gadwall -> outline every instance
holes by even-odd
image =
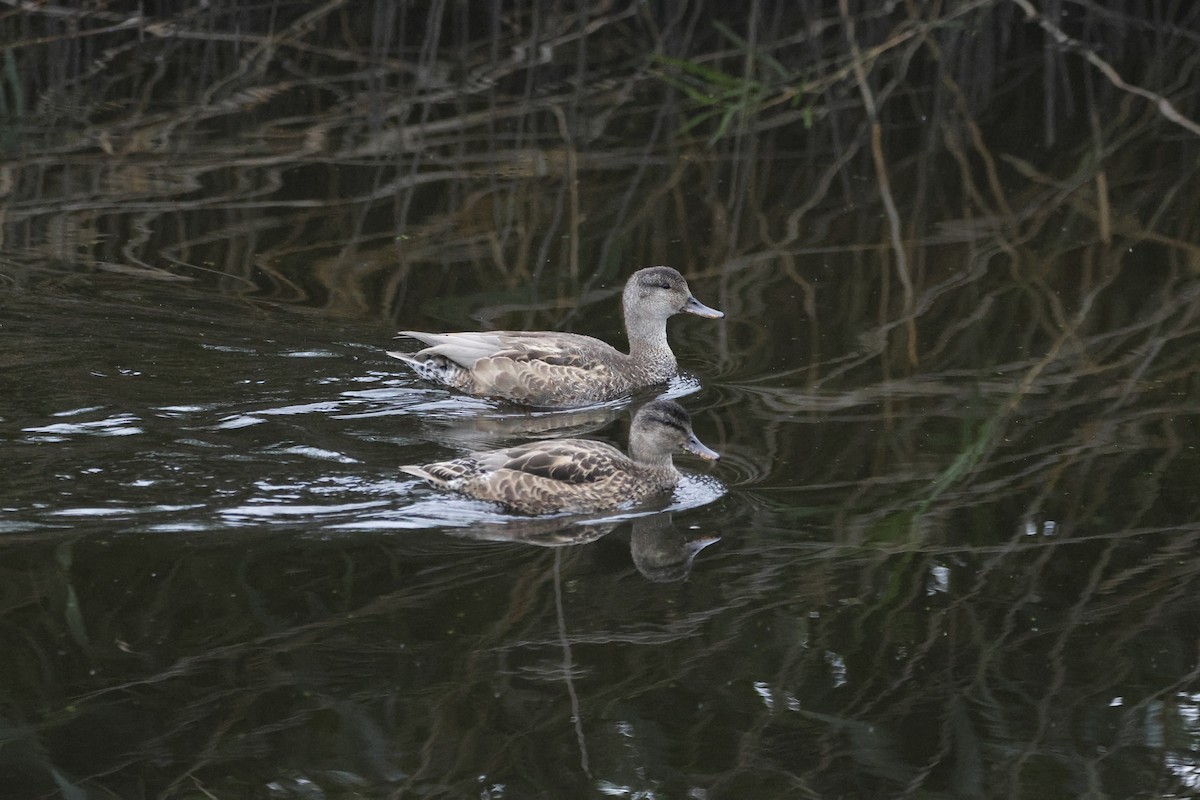
[[[496,502],[522,514],[602,511],[633,503],[672,489],[681,478],[672,461],[672,453],[680,448],[707,460],[716,460],[720,455],[703,444],[694,434],[688,413],[675,401],[658,399],[641,408],[632,420],[628,456],[609,444],[583,439],[544,440],[493,451],[471,453],[452,460],[424,465],[401,466],[401,470],[445,489],[456,491],[478,499]]]
[[[387,353],[406,362],[420,377],[478,396],[499,398],[527,406],[568,408],[616,399],[637,388],[666,382],[677,373],[677,361],[667,341],[666,324],[669,317],[680,312],[720,319],[724,314],[699,302],[692,295],[684,277],[672,267],[658,266],[641,269],[628,278],[623,294],[623,311],[630,352],[626,355],[599,339],[574,333],[513,331],[438,333],[400,331],[400,335],[414,338],[429,346],[413,354]]]

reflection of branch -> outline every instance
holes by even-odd
[[[560,640],[563,650],[563,677],[569,693],[572,712],[572,718],[578,743],[580,748],[580,765],[583,772],[590,777],[589,759],[583,729],[578,695],[575,689],[570,639],[567,634],[562,599],[561,574],[561,564],[562,550],[558,548],[555,552],[554,569],[554,580],[556,615]]]
[[[1099,70],[1116,87],[1151,101],[1163,116],[1200,137],[1200,125],[1185,117],[1163,96],[1126,82],[1113,67],[1079,41],[1069,36],[1034,9],[1028,0],[1012,0],[1023,9],[1029,19],[1034,21],[1059,43],[1079,52],[1085,59]]]
[[[888,220],[892,247],[895,255],[897,272],[904,292],[904,311],[908,336],[907,353],[910,365],[917,365],[916,327],[913,317],[914,291],[901,236],[898,212],[890,187],[886,164],[882,148],[882,130],[878,118],[878,112],[873,95],[867,83],[862,57],[855,38],[853,19],[849,13],[847,0],[839,0],[839,6],[845,24],[847,37],[852,53],[855,78],[864,102],[864,106],[871,123],[871,141],[873,158],[879,182],[879,190]]]

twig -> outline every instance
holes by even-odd
[[[579,272],[579,245],[581,222],[581,214],[579,193],[578,154],[572,139],[569,125],[561,105],[555,105],[551,108],[558,124],[559,131],[564,143],[567,169],[566,186],[570,205],[569,210],[570,215],[568,240],[569,246],[569,270],[572,280],[578,280]]]
[[[1060,44],[1076,50],[1090,63],[1094,66],[1116,87],[1151,101],[1163,116],[1200,137],[1200,125],[1182,115],[1168,99],[1158,94],[1126,82],[1113,67],[1078,40],[1069,36],[1034,9],[1028,0],[1011,0],[1024,10],[1029,19],[1034,21]]]

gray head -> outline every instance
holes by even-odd
[[[635,461],[646,463],[670,463],[672,453],[678,450],[684,450],[707,460],[718,460],[719,454],[702,443],[693,432],[690,418],[685,409],[673,400],[660,399],[643,406],[634,416],[630,433],[630,454]]]
[[[667,318],[677,313],[690,313],[709,318],[722,318],[724,314],[697,301],[692,295],[685,279],[677,270],[666,266],[653,266],[636,271],[627,281],[623,295],[623,309],[627,326],[633,336],[640,320],[653,321],[661,327]]]
[[[656,582],[673,582],[685,579],[691,572],[693,560],[699,551],[721,539],[715,535],[705,535],[690,539],[674,527],[669,513],[660,513],[633,519],[630,546],[633,561],[638,571],[649,580]]]

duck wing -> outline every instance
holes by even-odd
[[[473,454],[482,471],[498,473],[504,471],[557,482],[576,485],[594,483],[612,476],[613,472],[624,471],[631,463],[625,454],[608,444],[589,440],[557,440],[559,441],[533,443],[491,452]]]
[[[585,335],[554,332],[467,332],[436,334],[406,331],[401,334],[415,338],[429,346],[410,356],[399,353],[392,354],[410,364],[418,374],[479,396],[492,396],[531,406],[570,407],[611,399],[624,393],[638,381],[630,368],[630,357],[600,340]]]
[[[495,451],[471,453],[458,459],[421,466],[402,466],[401,470],[447,489],[458,491],[478,499],[497,502],[521,513],[535,514],[615,508],[625,503],[639,500],[649,492],[664,488],[656,483],[639,478],[637,465],[620,451],[609,445],[588,440],[559,440],[552,442],[538,442]]]
[[[583,367],[614,354],[622,355],[604,341],[586,335],[555,332],[531,332],[509,331],[436,333],[400,331],[401,335],[410,337],[429,345],[418,355],[443,357],[469,369],[474,368],[480,359],[499,359],[520,363],[542,362],[550,365]]]

